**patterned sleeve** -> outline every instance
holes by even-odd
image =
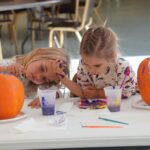
[[[15,63],[15,59],[11,58],[13,59],[6,59],[0,60],[0,66],[7,66],[13,63]]]
[[[82,60],[81,60],[78,67],[77,74],[76,79],[77,77],[77,82],[80,86],[84,88],[85,87],[91,85],[91,84],[88,79],[86,70],[85,69],[82,63]]]
[[[120,59],[118,65],[117,77],[118,79],[118,85],[122,87],[123,91],[122,89],[122,98],[127,98],[136,93],[136,77],[135,73],[132,68],[128,61],[124,60],[125,59]]]

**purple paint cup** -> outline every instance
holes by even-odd
[[[105,87],[104,90],[105,91],[105,95],[107,98],[107,106],[110,112],[116,112],[120,111],[121,100],[122,90],[123,89],[119,89],[121,88],[117,86],[114,88],[111,86],[107,87]]]
[[[55,113],[55,106],[56,94],[56,90],[48,88],[48,89],[43,88],[39,87],[38,89],[38,93],[41,105],[42,113],[44,115],[54,115]]]

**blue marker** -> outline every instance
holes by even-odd
[[[128,125],[130,125],[128,123],[119,121],[106,118],[101,117],[97,118],[99,119],[112,122],[117,123]]]

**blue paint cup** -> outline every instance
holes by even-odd
[[[42,89],[38,88],[38,93],[41,105],[42,113],[44,115],[54,115],[55,113],[55,106],[56,94],[56,90],[50,89]]]

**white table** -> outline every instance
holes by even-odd
[[[62,1],[60,0],[2,0],[4,1],[0,1],[0,11],[16,10],[21,9],[26,9],[38,7],[49,5],[56,4],[56,3],[60,3]]]
[[[80,111],[77,106],[77,103],[74,103],[74,105],[68,113],[67,117],[68,121],[66,128],[57,128],[51,127],[48,123],[49,117],[41,116],[41,110],[37,109],[31,110],[27,105],[28,101],[26,100],[23,110],[28,114],[28,118],[14,122],[0,124],[0,149],[42,149],[46,148],[49,149],[62,148],[97,147],[109,147],[132,146],[150,146],[150,110],[136,109],[131,107],[131,103],[136,100],[140,99],[140,95],[136,95],[129,99],[123,100],[120,112],[116,113],[110,113],[106,111],[102,110],[84,110]],[[96,129],[82,128],[80,122],[84,123],[90,122],[90,124],[113,125],[120,125],[113,123],[104,121],[97,119],[100,116],[104,116],[113,119],[122,121],[130,123],[128,125],[121,125],[124,128],[110,129]],[[38,125],[35,127],[33,131],[23,133],[19,133],[13,132],[13,127],[32,117]],[[74,99],[62,100],[57,101],[57,106],[67,101],[77,101],[78,98]],[[44,128],[39,128],[38,124],[39,125]]]

